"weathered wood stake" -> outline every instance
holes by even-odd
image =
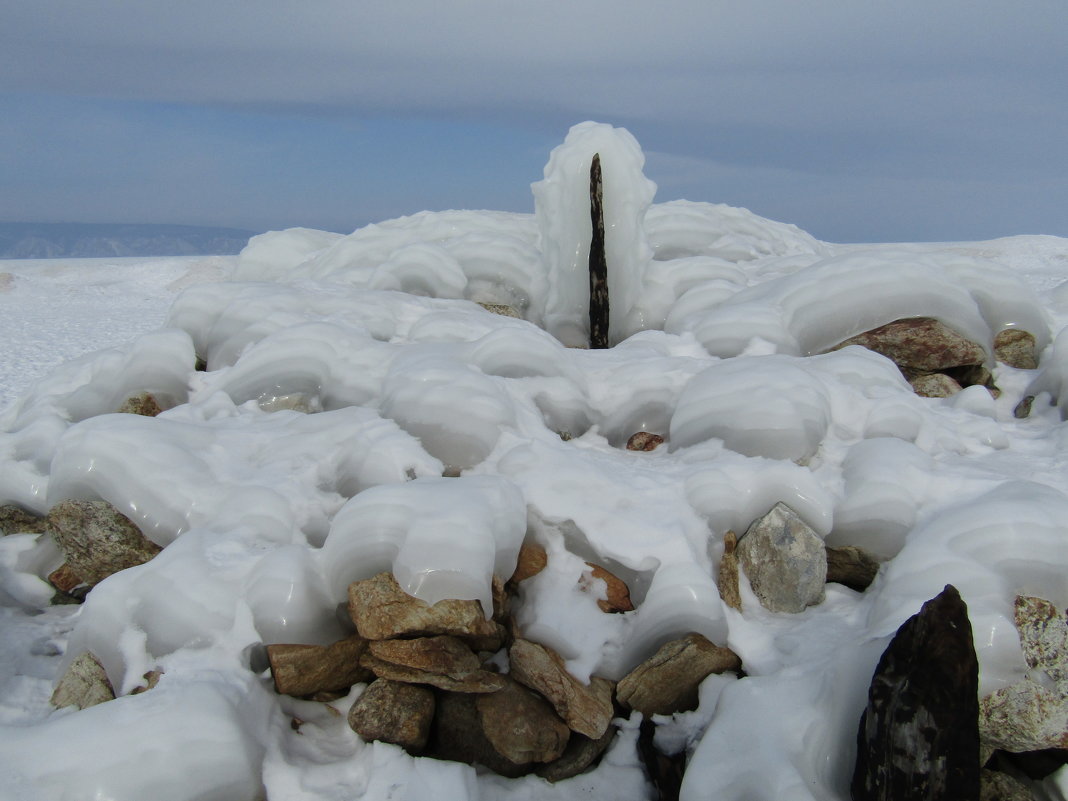
[[[602,203],[602,178],[599,154],[594,154],[590,170],[590,190],[592,233],[589,255],[590,301],[589,307],[590,327],[590,340],[589,345],[591,349],[604,349],[609,347],[609,302],[605,248],[605,236]]]

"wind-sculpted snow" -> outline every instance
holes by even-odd
[[[521,584],[512,611],[524,636],[557,650],[575,677],[621,677],[667,641],[696,630],[741,656],[745,677],[706,679],[700,708],[657,725],[691,754],[681,797],[696,800],[847,799],[856,727],[874,666],[894,629],[951,582],[969,606],[985,691],[1010,684],[1026,671],[1012,620],[1017,592],[1068,602],[1068,460],[1064,460],[1068,346],[1062,333],[1068,313],[1056,266],[1068,258],[1063,240],[1026,238],[976,245],[835,246],[738,208],[683,201],[655,204],[634,138],[607,126],[585,125],[555,151],[536,189],[536,213],[426,212],[340,234],[294,229],[253,238],[228,281],[193,284],[177,297],[162,329],[66,364],[28,387],[0,419],[0,500],[40,514],[69,498],[108,500],[164,550],[150,561],[103,579],[89,594],[52,664],[59,672],[84,650],[96,654],[122,698],[82,712],[35,712],[39,725],[0,728],[0,771],[23,797],[250,798],[309,801],[386,797],[639,799],[648,793],[634,750],[637,718],[626,723],[598,769],[570,782],[509,781],[358,740],[343,716],[362,688],[329,707],[279,696],[270,687],[262,647],[280,642],[330,644],[348,633],[336,615],[350,582],[389,569],[406,590],[427,601],[475,597],[489,613],[493,575],[507,580],[523,540],[546,548],[546,570]],[[741,611],[724,606],[717,584],[727,531],[740,535],[777,503],[787,504],[829,545],[857,545],[886,562],[866,593],[828,583],[825,601],[796,614],[768,613],[740,576]],[[857,333],[906,317],[933,317],[983,347],[1001,396],[975,385],[946,400],[918,397],[892,361],[856,346],[825,352]],[[584,249],[589,230],[589,145],[602,155],[614,347],[585,350],[587,281]],[[43,579],[64,559],[52,539],[20,532],[0,539],[0,602],[12,609],[45,605],[53,592]],[[994,337],[1008,327],[1036,336],[1039,370],[1014,369],[995,361]],[[635,611],[605,615],[587,562],[603,566],[627,584]],[[164,410],[156,418],[115,413],[128,396],[150,391]],[[630,451],[626,442],[638,431],[665,437],[655,451]],[[157,688],[128,697],[149,670],[164,671]],[[1013,416],[1026,395],[1036,395],[1029,419]],[[491,313],[477,303],[505,306],[518,317]]]

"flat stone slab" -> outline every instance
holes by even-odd
[[[698,633],[692,633],[684,637],[667,643],[620,681],[616,687],[617,701],[633,709],[637,709],[646,717],[656,714],[667,715],[697,707],[699,685],[709,674],[741,670],[741,660],[730,648],[717,646]]]

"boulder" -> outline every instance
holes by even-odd
[[[983,364],[988,357],[982,346],[964,337],[939,321],[929,317],[916,317],[900,319],[850,338],[839,344],[835,349],[853,345],[860,345],[883,355],[895,362],[906,374],[936,372],[951,368]]]
[[[57,591],[52,600],[52,604],[63,603],[79,603],[83,602],[90,588],[88,584],[75,574],[69,564],[65,563],[48,575],[47,580]]]
[[[850,794],[853,801],[975,801],[979,795],[978,665],[967,608],[956,589],[949,584],[941,594],[929,601],[900,627],[879,661],[869,691],[868,703],[858,729],[856,762]]]
[[[507,676],[504,685],[498,692],[477,696],[476,705],[482,730],[487,740],[498,753],[516,765],[551,762],[562,755],[572,733],[544,699]]]
[[[64,554],[71,569],[89,585],[94,585],[116,572],[148,561],[161,551],[160,547],[146,538],[135,524],[105,501],[67,500],[54,505],[49,512],[47,520],[48,530]]]
[[[728,530],[724,536],[724,551],[718,571],[718,588],[721,599],[726,605],[740,611],[742,607],[739,584],[738,572],[739,568],[737,553],[737,545],[738,539],[735,532]]]
[[[115,693],[111,683],[103,667],[95,655],[86,651],[74,659],[56,686],[51,697],[51,704],[57,708],[61,708],[72,705],[82,709],[115,699]]]
[[[435,708],[434,692],[425,687],[383,679],[378,679],[371,682],[349,710],[348,725],[365,740],[386,742],[398,745],[411,753],[420,753],[427,743]]]
[[[668,715],[676,712],[695,709],[698,704],[698,686],[709,674],[741,670],[741,659],[729,648],[716,646],[699,633],[691,633],[684,637],[665,644],[653,655],[620,680],[616,688],[617,700],[629,708],[638,710],[647,718],[655,714]]]
[[[125,413],[155,417],[163,411],[154,396],[147,392],[142,392],[125,400],[116,411],[119,413]]]
[[[880,565],[879,561],[865,551],[855,546],[828,546],[826,550],[827,562],[826,582],[831,583],[838,583],[862,593],[871,584],[878,572]]]
[[[1022,782],[1005,773],[985,769],[980,772],[980,784],[979,801],[1033,801],[1034,797],[1029,787]]]
[[[654,450],[665,441],[662,435],[641,431],[631,436],[626,443],[626,450],[647,452]]]
[[[610,725],[599,739],[591,739],[583,735],[573,732],[563,753],[557,760],[537,768],[534,772],[540,777],[554,783],[579,775],[595,764],[616,737],[619,728]]]
[[[495,692],[504,685],[504,677],[483,669],[477,656],[459,639],[447,635],[406,640],[373,641],[369,644],[367,652],[361,657],[360,664],[370,670],[378,677],[409,683],[426,684],[454,692],[481,693]]]
[[[370,671],[360,666],[360,658],[367,648],[367,641],[357,634],[327,646],[304,644],[272,644],[267,646],[267,655],[277,692],[293,696],[303,696],[346,689],[354,684],[367,681],[372,678]]]
[[[913,377],[908,381],[916,394],[927,398],[944,398],[953,396],[962,390],[962,386],[952,378],[942,373],[932,373],[928,374],[921,374]]]
[[[522,314],[514,307],[509,305],[485,302],[478,301],[478,305],[490,312],[498,315],[520,319],[523,319]]]
[[[27,511],[16,505],[9,504],[0,506],[0,535],[5,535],[23,533],[39,534],[45,532],[47,528],[47,522],[46,518]]]
[[[449,635],[463,638],[479,650],[494,651],[500,649],[504,634],[502,627],[492,620],[487,620],[480,602],[476,600],[443,600],[431,606],[425,602],[404,592],[390,573],[385,572],[363,581],[354,582],[349,588],[349,612],[361,636],[371,640],[383,640],[398,637],[414,637]]]
[[[1014,368],[1023,369],[1036,369],[1038,365],[1035,349],[1036,345],[1035,336],[1029,332],[1021,329],[1007,329],[998,333],[994,339],[994,348],[996,360]]]
[[[560,656],[546,646],[517,638],[509,650],[511,677],[544,696],[571,730],[597,740],[604,734],[614,714],[612,699],[613,685],[609,680],[599,677],[592,677],[588,685],[581,682],[567,671]]]
[[[825,547],[821,538],[791,509],[783,503],[777,503],[767,514],[753,523],[739,541],[737,549],[738,560],[761,604],[770,611],[795,613],[824,600],[827,564]]]

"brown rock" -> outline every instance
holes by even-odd
[[[1036,341],[1034,334],[1021,329],[1007,329],[998,333],[994,339],[995,356],[998,361],[1015,368],[1022,369],[1036,369],[1038,364],[1035,351]]]
[[[1014,417],[1018,419],[1024,419],[1030,416],[1030,415],[1035,397],[1034,395],[1028,395],[1023,397],[1014,409]]]
[[[491,586],[493,609],[493,620],[499,623],[504,623],[508,618],[510,610],[510,603],[511,599],[509,595],[504,581],[495,574],[492,578]]]
[[[517,583],[529,578],[541,572],[547,566],[547,553],[542,546],[532,543],[523,543],[519,553],[516,568],[509,582]]]
[[[69,564],[65,563],[48,575],[47,579],[51,585],[61,592],[72,596],[80,587],[86,587],[85,582],[78,576],[74,573]]]
[[[145,683],[134,688],[130,693],[132,695],[140,694],[155,688],[164,672],[160,670],[150,670],[143,674]]]
[[[45,532],[47,527],[47,522],[46,518],[27,511],[16,505],[0,505],[0,535],[5,535],[21,533],[30,533],[37,534]]]
[[[530,772],[534,765],[516,765],[496,751],[483,732],[481,718],[476,705],[477,696],[463,693],[443,692],[436,694],[436,712],[425,756],[473,764],[480,764],[501,775],[514,778]]]
[[[427,743],[435,707],[434,694],[430,689],[412,684],[391,681],[386,679],[378,679],[370,683],[350,709],[348,716],[349,726],[365,740],[386,742],[398,745],[412,753],[420,753]]]
[[[542,645],[518,638],[512,645],[509,652],[512,678],[545,696],[570,729],[593,739],[599,739],[605,732],[614,714],[612,699],[613,683],[601,677],[592,677],[589,685],[584,685],[567,672],[562,659],[552,650]]]
[[[367,641],[361,637],[354,635],[327,646],[300,644],[269,644],[266,649],[277,693],[295,696],[305,696],[321,692],[338,691],[372,678],[369,671],[360,666],[360,658],[367,646]]]
[[[404,592],[391,574],[387,572],[349,586],[349,612],[360,634],[369,640],[382,640],[397,637],[412,637],[442,635],[456,636],[472,641],[479,650],[498,650],[504,632],[496,622],[487,619],[478,600],[443,600],[432,606]]]
[[[567,746],[571,731],[544,699],[513,680],[503,677],[507,680],[500,691],[478,696],[476,706],[484,735],[497,752],[516,765],[551,762],[561,756]]]
[[[502,676],[482,669],[478,657],[459,639],[447,636],[438,636],[404,640],[372,641],[360,663],[380,677],[408,683],[426,684],[454,692],[482,693],[495,692],[503,686],[504,680]]]
[[[590,567],[590,574],[593,579],[600,579],[604,581],[607,587],[606,598],[597,600],[598,608],[607,613],[620,613],[633,611],[634,607],[629,594],[629,589],[625,582],[599,565],[587,562],[586,564]],[[587,585],[582,587],[587,590]]]
[[[563,753],[557,760],[537,768],[535,774],[553,783],[576,776],[584,772],[598,760],[618,734],[618,728],[610,725],[600,739],[594,740],[580,734],[573,732]]]
[[[738,573],[739,567],[736,551],[737,545],[737,534],[729,529],[724,536],[724,552],[718,572],[718,586],[720,597],[726,605],[739,611],[743,608],[740,594]]]
[[[979,801],[1033,801],[1034,797],[1029,787],[1022,782],[1004,773],[983,769],[980,773],[980,780]]]
[[[826,550],[827,558],[827,569],[826,582],[841,584],[862,593],[872,582],[877,574],[880,564],[873,556],[855,546],[828,546]]]
[[[111,574],[147,562],[162,550],[159,546],[144,537],[137,526],[108,503],[101,501],[68,500],[59,503],[50,510],[47,520],[49,531],[63,552],[71,569],[88,584],[95,585]]]
[[[115,699],[115,693],[107,674],[98,659],[90,652],[85,652],[74,659],[57,685],[51,697],[51,704],[57,708],[74,705],[82,709]]]
[[[921,374],[911,378],[909,382],[916,394],[923,397],[936,398],[950,397],[961,391],[961,385],[949,376],[942,373],[932,373],[928,374]]]
[[[698,707],[698,686],[710,674],[741,670],[741,660],[731,649],[714,645],[701,634],[691,633],[685,637],[665,644],[653,655],[621,680],[617,686],[617,698],[620,703],[639,711],[646,717],[656,714],[666,715]]]
[[[905,372],[934,372],[962,366],[983,364],[988,356],[980,345],[967,339],[941,322],[929,317],[917,317],[897,320],[853,337],[839,344],[835,349],[851,345],[860,345],[883,355],[892,360]]]
[[[142,392],[125,400],[121,406],[117,409],[117,413],[127,413],[145,416],[155,417],[163,411],[154,396],[147,392]]]
[[[647,452],[654,450],[665,441],[662,435],[641,431],[631,436],[628,440],[626,446],[627,450]]]
[[[509,305],[484,302],[479,301],[478,305],[490,312],[498,315],[521,319],[523,318],[519,311],[515,308]]]

